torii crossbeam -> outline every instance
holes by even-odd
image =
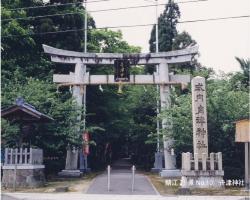
[[[84,72],[84,65],[96,65],[100,64],[105,65],[113,65],[115,60],[125,58],[131,60],[133,65],[164,64],[172,64],[190,62],[192,58],[197,52],[197,47],[188,48],[188,49],[174,51],[168,52],[154,53],[144,54],[132,54],[110,53],[85,53],[63,50],[55,48],[43,44],[44,51],[51,55],[51,61],[58,63],[76,64],[75,72],[68,75],[57,74],[53,75],[53,81],[60,84],[65,85],[89,85],[112,84],[121,84],[114,81],[114,75],[90,75]],[[160,74],[155,73],[152,75],[130,75],[130,81],[125,84],[140,84],[145,85],[149,84],[158,85],[172,85],[177,84],[186,83],[190,82],[190,76],[186,75],[169,75],[169,77],[160,77]],[[84,76],[79,76],[81,74]]]

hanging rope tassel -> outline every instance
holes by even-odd
[[[118,92],[116,93],[121,94],[124,92],[122,90],[123,86],[122,82],[119,82]]]

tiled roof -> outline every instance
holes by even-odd
[[[20,97],[16,99],[16,104],[5,109],[1,110],[1,117],[11,120],[16,120],[30,122],[49,122],[53,120],[55,120],[54,119],[36,110],[34,106],[25,102],[23,98]]]

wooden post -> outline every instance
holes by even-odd
[[[9,148],[5,148],[5,165],[10,163],[8,161],[9,155]]]
[[[202,170],[205,171],[206,171],[207,167],[206,165],[207,157],[207,153],[202,153]]]
[[[190,152],[187,152],[186,155],[186,160],[185,158],[186,164],[186,169],[184,170],[190,171],[191,169],[191,156]]]
[[[11,147],[10,158],[10,164],[13,164],[13,149]]]
[[[18,164],[18,150],[19,149],[15,148],[15,164]]]
[[[199,164],[198,153],[194,153],[194,164],[195,168],[194,166],[195,170],[199,170]]]
[[[215,170],[214,163],[214,153],[210,153],[210,170]]]
[[[19,164],[22,164],[23,160],[23,150],[24,149],[20,148],[20,157]]]
[[[108,181],[107,185],[108,187],[108,191],[110,191],[110,169],[111,171],[110,166],[109,164],[107,168],[108,177]]]
[[[16,191],[16,184],[17,170],[17,163],[15,163],[14,168],[14,191]]]
[[[133,164],[132,169],[132,193],[134,191],[134,187],[135,177],[135,167]]]
[[[250,154],[249,149],[249,142],[245,142],[245,183],[246,187],[249,187],[250,183],[250,165],[249,152]]]
[[[27,149],[26,147],[24,152],[25,160],[25,164],[27,164]]]
[[[186,156],[185,158],[185,153],[182,153],[182,170],[185,170],[185,162]]]
[[[30,153],[29,151],[30,158],[29,163],[32,164],[32,148],[30,148]]]
[[[222,167],[222,153],[220,152],[217,153],[218,163],[218,170],[223,170]]]

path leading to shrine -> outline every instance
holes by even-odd
[[[108,181],[108,177],[107,172],[104,173],[100,175],[95,178],[87,191],[87,194],[112,194],[133,195],[158,195],[158,193],[148,178],[144,175],[139,173],[135,173],[134,187],[134,191],[132,193],[132,172],[131,167],[133,166],[129,163],[129,159],[120,159],[112,165],[111,166],[110,188],[110,191],[108,191],[108,187],[107,185]]]
[[[249,198],[248,197],[240,196],[171,196],[149,195],[99,195],[93,194],[71,193],[39,193],[9,193],[5,194],[1,194],[2,200],[249,200]]]
[[[116,162],[112,165],[111,178],[111,189],[108,193],[107,186],[107,175],[108,174],[104,173],[96,177],[88,189],[86,195],[82,192],[43,193],[32,193],[8,192],[2,193],[1,198],[3,200],[70,200],[134,200],[202,200],[249,200],[249,198],[245,196],[204,196],[200,195],[198,196],[194,195],[190,196],[170,195],[164,195],[166,196],[159,195],[157,191],[156,191],[148,178],[142,174],[137,173],[135,177],[135,186],[133,194],[131,188],[132,176],[131,169],[132,165],[128,161],[127,159],[123,159]]]

